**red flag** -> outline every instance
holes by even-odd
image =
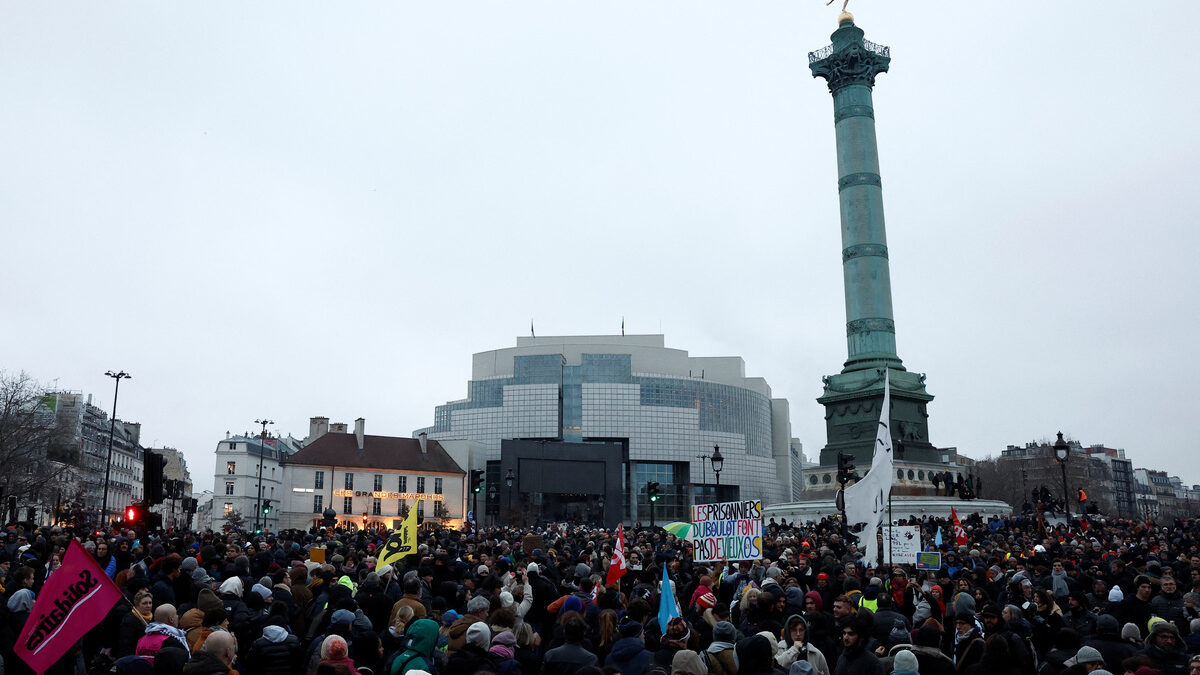
[[[621,524],[618,531],[618,538],[614,548],[613,554],[607,574],[605,583],[608,585],[614,585],[627,571],[624,551],[623,528]]]
[[[952,507],[951,512],[952,518],[952,522],[956,545],[966,545],[968,541],[967,535],[954,508]]]
[[[86,633],[98,624],[122,596],[120,589],[110,580],[92,557],[73,539],[70,543],[60,568],[52,574],[43,587],[22,630],[17,638],[13,651],[40,675],[53,665]]]

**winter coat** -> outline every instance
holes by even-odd
[[[182,675],[226,675],[230,672],[230,668],[223,663],[215,654],[205,651],[201,651],[192,655],[182,670]]]
[[[394,659],[389,670],[389,675],[402,675],[413,670],[432,671],[433,652],[437,642],[438,634],[438,624],[430,619],[420,619],[412,623],[408,628],[406,635],[407,648]]]
[[[864,647],[843,651],[833,675],[884,675],[884,669],[881,661]]]
[[[780,644],[780,649],[775,657],[776,664],[785,669],[790,668],[791,664],[799,660],[808,661],[818,675],[830,675],[828,664],[822,652],[810,643],[794,643],[791,634],[792,625],[803,622],[807,641],[809,632],[807,622],[803,616],[796,614],[788,617],[784,624],[783,633],[784,639]]]
[[[245,659],[245,670],[249,673],[272,675],[293,675],[299,672],[303,664],[304,654],[298,637],[280,626],[268,625],[263,628],[263,636],[253,642]]]
[[[617,667],[623,675],[639,675],[647,670],[652,654],[646,648],[642,636],[621,638],[615,642],[606,660],[604,665]]]
[[[441,675],[473,675],[483,670],[495,671],[497,667],[497,660],[494,655],[474,644],[468,643],[449,656],[445,668],[441,671]]]
[[[544,675],[571,675],[584,666],[595,666],[598,660],[595,654],[591,653],[577,643],[568,642],[562,646],[549,650],[545,656],[543,670]]]

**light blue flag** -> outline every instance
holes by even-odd
[[[942,545],[942,534],[940,526],[936,530],[935,540],[934,541],[935,547],[940,548]]]
[[[662,587],[660,593],[660,605],[658,611],[658,619],[661,632],[665,634],[667,629],[667,625],[671,619],[680,616],[675,597],[667,573],[667,566],[664,562],[663,567],[663,572]]]

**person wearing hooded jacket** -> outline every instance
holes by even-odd
[[[868,648],[873,626],[873,617],[868,610],[860,609],[854,619],[843,625],[842,636],[843,650],[833,675],[883,675],[884,671],[882,663]]]
[[[1187,675],[1189,656],[1184,650],[1182,639],[1176,626],[1169,621],[1157,617],[1151,623],[1150,631],[1144,642],[1145,648],[1141,653],[1150,658],[1162,675]]]
[[[774,659],[780,667],[787,669],[796,661],[803,660],[812,664],[814,672],[818,675],[830,675],[828,664],[821,651],[808,642],[808,623],[802,615],[796,614],[790,616],[785,620],[780,650]]]
[[[387,675],[403,675],[414,670],[431,671],[434,662],[433,653],[438,637],[438,624],[430,619],[418,619],[409,626],[406,633],[407,648],[394,658],[387,670]]]
[[[246,657],[244,670],[249,673],[268,675],[293,675],[299,671],[303,663],[304,654],[298,637],[287,630],[282,617],[275,616],[263,627],[262,636],[253,642]]]
[[[489,652],[491,644],[491,633],[488,625],[480,620],[471,624],[466,631],[466,641],[462,647],[449,656],[442,674],[447,675],[471,675],[483,671],[496,671],[499,659]]]

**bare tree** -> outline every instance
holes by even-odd
[[[15,508],[37,506],[48,497],[53,502],[51,490],[55,485],[56,472],[49,461],[48,453],[55,440],[55,418],[53,405],[45,389],[24,372],[14,376],[0,370],[0,465],[3,469],[0,479],[0,501],[10,519],[16,517]]]
[[[232,509],[224,518],[225,522],[222,527],[223,531],[228,533],[236,529],[241,531],[245,526],[245,518],[238,509]]]

